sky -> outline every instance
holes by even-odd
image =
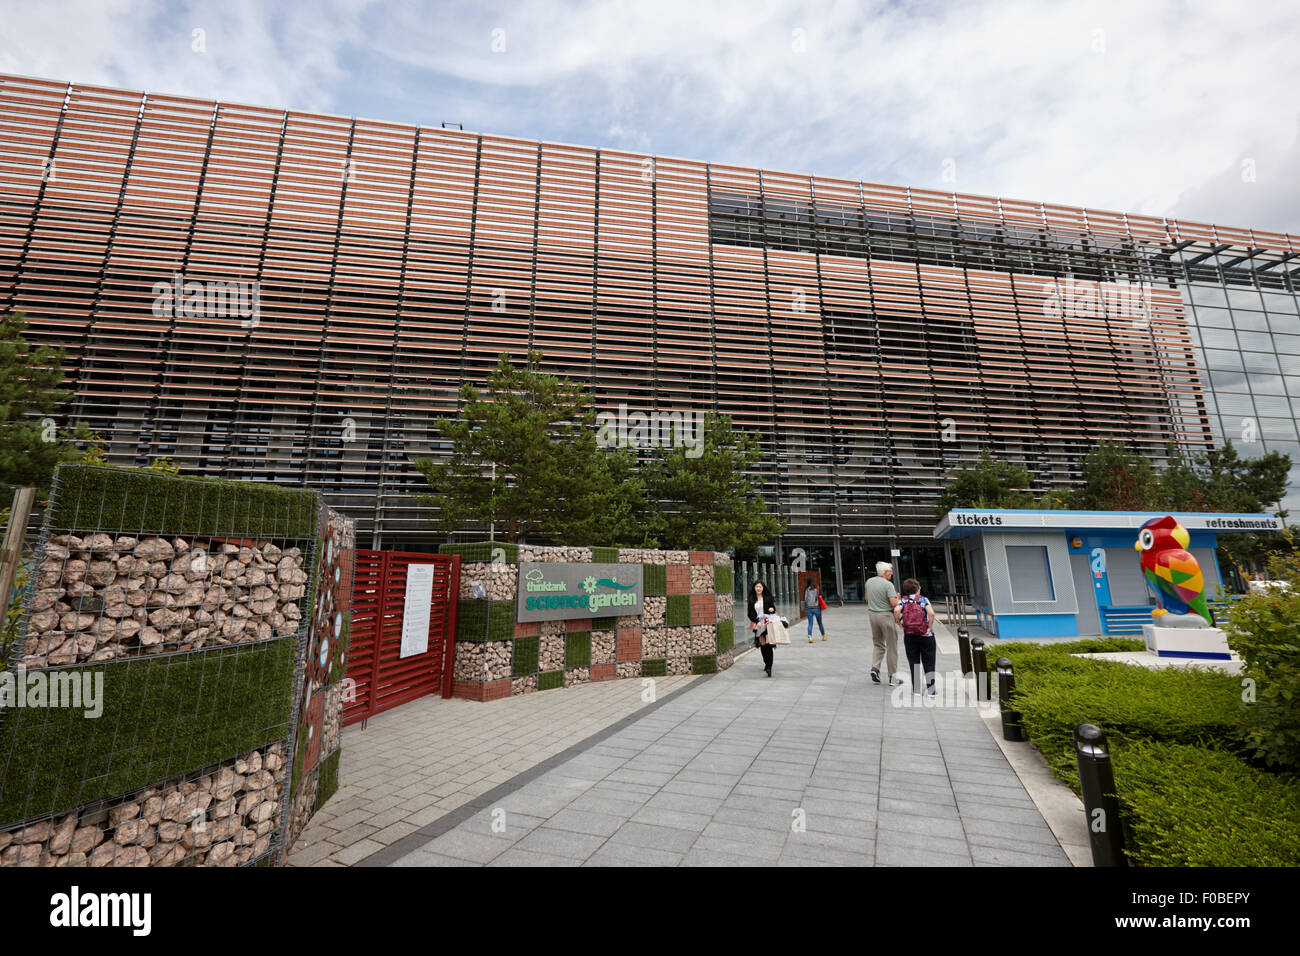
[[[1292,0],[1240,2],[1135,0],[1076,3],[715,0],[472,2],[160,2],[156,0],[0,0],[0,72],[433,126],[448,120],[474,131],[874,182],[1082,206],[1300,234],[1300,7]]]

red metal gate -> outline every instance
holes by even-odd
[[[345,701],[342,722],[345,726],[412,700],[438,692],[443,698],[451,697],[461,557],[396,551],[356,550],[356,556],[347,678],[352,682],[353,698]],[[401,659],[400,652],[408,565],[434,565],[428,651]]]

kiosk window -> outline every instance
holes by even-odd
[[[1054,596],[1047,548],[1043,546],[1008,545],[1006,549],[1007,561],[1012,593],[1012,600],[1016,602],[1054,602]]]

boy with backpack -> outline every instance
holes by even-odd
[[[932,698],[937,696],[934,676],[937,644],[933,629],[935,614],[932,604],[921,595],[919,581],[907,578],[902,584],[900,600],[895,609],[895,616],[903,630],[905,651],[912,677],[913,693],[919,696],[923,675],[927,688],[927,695]]]

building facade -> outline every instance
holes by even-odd
[[[1047,488],[1076,480],[1078,456],[1099,438],[1118,437],[1158,461],[1171,441],[1193,449],[1232,439],[1246,455],[1279,449],[1299,460],[1300,370],[1300,238],[1284,234],[729,166],[689,160],[0,75],[0,309],[26,312],[32,341],[66,347],[71,420],[85,420],[105,439],[110,462],[139,465],[167,456],[186,472],[314,486],[357,523],[360,543],[419,549],[436,541],[427,515],[410,497],[426,486],[410,460],[439,452],[433,420],[457,414],[460,383],[482,381],[501,353],[543,352],[545,369],[586,383],[599,409],[644,414],[722,412],[761,437],[767,503],[788,525],[779,556],[801,546],[830,589],[856,598],[874,561],[899,549],[902,568],[943,589],[943,556],[931,537],[944,472],[983,449],[1024,463]]]

